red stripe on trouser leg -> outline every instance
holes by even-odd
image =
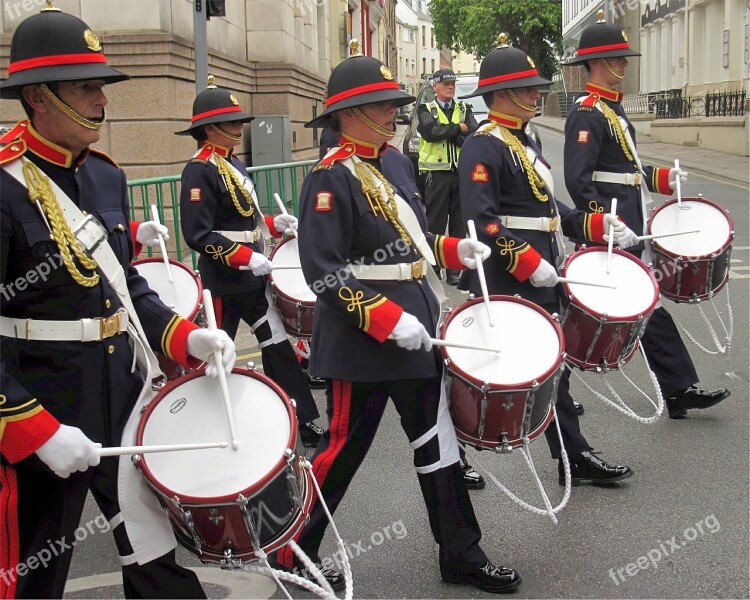
[[[340,453],[348,438],[352,385],[350,381],[332,380],[333,417],[329,426],[330,441],[327,447],[313,458],[312,463],[313,475],[322,491],[326,477],[333,463]],[[288,545],[277,551],[277,562],[288,569],[292,568],[294,564],[294,553]],[[314,510],[319,499],[316,495],[311,504],[310,513]],[[298,541],[304,528],[294,536],[294,542]]]
[[[5,524],[0,530],[0,598],[10,599],[15,597],[17,574],[15,570],[19,562],[18,504],[16,473],[14,469],[4,466],[0,466],[0,521]]]

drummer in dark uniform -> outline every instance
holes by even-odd
[[[686,181],[687,173],[675,168],[660,168],[644,165],[639,160],[635,144],[635,129],[627,118],[622,106],[623,93],[616,89],[624,77],[628,62],[627,57],[641,55],[629,47],[627,36],[619,26],[606,23],[600,10],[598,22],[583,30],[577,56],[566,64],[583,64],[589,74],[585,92],[572,106],[567,116],[565,127],[564,168],[566,187],[576,206],[584,210],[609,212],[612,198],[617,198],[617,213],[636,234],[645,234],[650,191],[669,195],[676,187],[676,178]],[[697,387],[698,377],[695,367],[671,316],[662,306],[657,306],[649,319],[641,341],[650,366],[657,378],[671,419],[684,418],[688,409],[703,409],[714,405],[731,395],[728,389],[705,390]],[[651,262],[650,246],[635,240],[620,245],[647,263]]]
[[[0,83],[1,98],[20,100],[28,116],[0,138],[0,331],[1,337],[0,391],[0,598],[62,598],[81,514],[89,490],[103,514],[102,532],[112,528],[122,570],[125,597],[206,597],[194,573],[175,564],[175,536],[155,497],[148,493],[129,456],[100,458],[99,446],[133,445],[123,432],[140,414],[134,410],[139,394],[152,395],[148,361],[135,361],[133,346],[149,345],[189,368],[207,360],[209,369],[232,369],[235,345],[224,332],[202,329],[167,308],[130,263],[132,248],[126,176],[110,157],[89,147],[98,140],[105,121],[105,85],[130,78],[107,65],[98,36],[81,20],[51,7],[19,23],[12,38],[8,79]],[[214,364],[214,350],[222,350],[223,365]]]
[[[618,234],[628,229],[609,214],[578,212],[554,200],[551,172],[538,147],[526,134],[526,125],[535,113],[540,88],[552,83],[539,75],[531,58],[524,51],[508,46],[504,33],[500,38],[500,45],[482,60],[477,89],[467,97],[482,96],[490,110],[488,120],[464,143],[459,166],[461,209],[465,218],[475,221],[478,237],[492,248],[492,255],[484,264],[489,294],[518,295],[541,306],[550,313],[560,312],[557,269],[564,258],[561,229],[568,235],[602,242],[609,224],[615,225]],[[580,431],[580,425],[569,389],[570,371],[566,369],[559,382],[556,410],[566,452],[570,458],[573,485],[609,483],[620,481],[633,475],[630,467],[610,465],[597,455]],[[480,296],[482,290],[474,271],[464,273],[459,287]],[[556,427],[549,427],[545,433],[553,458],[561,460],[561,449]],[[563,463],[559,460],[559,483],[564,484]]]
[[[329,78],[326,110],[306,126],[318,126],[324,122],[340,133],[339,150],[330,154],[307,175],[300,196],[300,254],[305,278],[317,296],[312,339],[311,372],[325,379],[330,425],[311,462],[328,509],[335,511],[371,445],[389,397],[393,400],[414,453],[414,465],[428,512],[433,536],[439,546],[440,573],[445,582],[472,585],[486,592],[506,592],[517,588],[522,580],[515,570],[493,565],[479,545],[481,535],[461,472],[456,437],[441,390],[441,360],[431,346],[441,308],[433,290],[442,291],[432,266],[459,269],[476,266],[474,251],[484,256],[490,250],[476,242],[426,233],[427,223],[409,159],[387,143],[396,133],[395,120],[398,108],[416,99],[402,92],[389,69],[375,58],[358,55],[355,47],[350,58],[336,67]],[[328,522],[320,502],[315,499],[308,523],[297,536],[298,545],[316,562],[320,563],[319,548]],[[326,578],[337,590],[345,585],[341,574],[330,567],[323,569]],[[292,551],[287,547],[278,552],[278,562],[287,568],[294,568]]]
[[[284,328],[278,311],[271,301],[267,275],[272,271],[272,265],[264,253],[265,237],[280,237],[297,229],[297,218],[288,214],[264,217],[258,205],[253,182],[247,175],[246,168],[232,150],[241,142],[243,125],[255,118],[243,112],[239,102],[229,90],[213,85],[213,77],[209,77],[209,86],[197,95],[193,104],[193,117],[190,127],[176,135],[190,135],[199,142],[199,149],[183,169],[181,180],[180,214],[182,230],[186,243],[200,254],[198,265],[203,286],[212,292],[216,316],[220,327],[234,339],[241,319],[247,323],[258,340],[265,374],[278,383],[296,403],[300,437],[305,446],[316,447],[323,430],[313,421],[320,415]]]

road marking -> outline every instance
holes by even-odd
[[[735,372],[726,372],[725,374],[728,378],[740,381],[741,379],[740,375],[739,377]]]

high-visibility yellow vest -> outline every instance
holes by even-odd
[[[444,140],[433,142],[428,142],[422,137],[420,143],[418,164],[420,171],[449,170],[458,164],[460,149],[454,143]],[[448,119],[436,100],[426,103],[426,107],[437,121],[443,125],[449,124]],[[454,109],[450,123],[457,124],[464,122],[467,110],[464,102],[457,101]]]

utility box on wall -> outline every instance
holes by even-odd
[[[249,166],[256,167],[289,163],[292,161],[292,135],[290,117],[285,115],[260,115],[248,124],[250,131],[250,145],[246,149],[249,160]],[[279,212],[273,197],[274,191],[284,197],[287,186],[285,181],[278,181],[278,177],[288,177],[282,172],[276,173],[273,179],[268,172],[253,173],[258,198],[261,208],[265,214],[271,215]]]

